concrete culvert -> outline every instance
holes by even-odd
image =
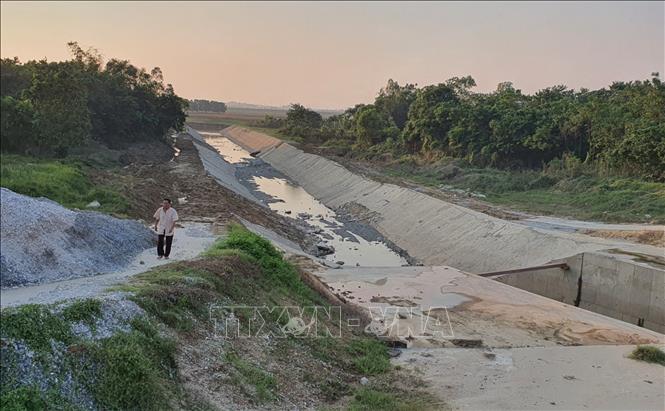
[[[118,219],[98,212],[70,210],[53,201],[43,198],[32,198],[1,188],[1,207],[0,284],[1,288],[43,283],[116,271],[121,269],[133,260],[138,253],[152,246],[153,241],[152,232],[138,221]]]

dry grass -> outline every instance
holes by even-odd
[[[622,230],[618,231],[610,230],[586,230],[584,233],[591,236],[612,239],[620,239],[638,243],[651,245],[659,247],[665,247],[665,231],[651,230],[630,231]]]

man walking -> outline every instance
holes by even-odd
[[[164,258],[168,260],[170,253],[174,234],[175,224],[178,219],[178,215],[175,209],[171,207],[171,200],[166,197],[163,201],[162,206],[154,213],[155,223],[155,230],[158,234],[158,242],[157,249],[158,259]],[[166,246],[164,250],[164,245]]]

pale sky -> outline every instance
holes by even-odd
[[[561,83],[574,88],[597,88],[609,85],[612,81],[646,79],[656,70],[665,76],[665,7],[663,2],[550,2],[546,3],[506,2],[469,3],[461,2],[374,2],[352,3],[318,2],[223,3],[207,2],[1,2],[1,57],[19,57],[22,61],[43,58],[58,60],[69,58],[66,42],[77,41],[84,47],[95,46],[106,58],[119,57],[145,68],[159,66],[180,96],[273,105],[283,105],[297,102],[316,108],[343,108],[362,102],[370,102],[388,79],[425,85],[441,82],[452,76],[473,75],[481,92],[494,89],[499,82],[510,81],[526,92]]]

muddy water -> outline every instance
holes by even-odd
[[[249,188],[257,192],[267,199],[266,203],[271,209],[284,216],[304,221],[309,225],[324,244],[334,246],[335,252],[322,258],[332,263],[343,262],[345,266],[400,266],[409,264],[404,258],[390,248],[383,242],[374,240],[360,232],[351,229],[339,219],[336,213],[317,200],[301,187],[283,178],[266,173],[264,168],[260,174],[252,176]],[[252,158],[247,151],[226,138],[222,137],[217,133],[201,133],[209,145],[215,148],[226,161],[241,167],[248,167]]]

